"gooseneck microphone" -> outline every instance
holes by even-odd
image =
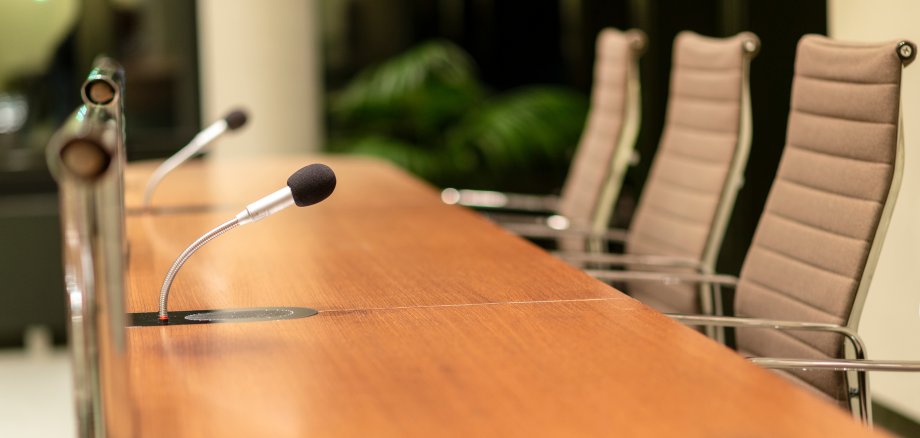
[[[247,122],[248,117],[245,111],[238,109],[229,113],[222,119],[214,123],[199,133],[185,146],[166,160],[154,171],[145,188],[142,207],[146,208],[150,206],[153,194],[156,188],[165,176],[225,133],[239,129]]]
[[[321,164],[312,164],[302,168],[290,176],[287,181],[287,186],[250,204],[232,219],[218,226],[197,239],[179,255],[167,273],[160,291],[158,319],[162,321],[168,321],[167,301],[171,285],[179,270],[192,254],[207,243],[221,235],[239,226],[261,220],[292,205],[302,207],[319,203],[331,195],[336,185],[336,178],[334,173],[328,166]]]

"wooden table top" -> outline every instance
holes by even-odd
[[[388,208],[371,211],[336,208],[337,194],[324,203],[302,209],[292,208],[257,223],[243,226],[209,243],[187,262],[174,281],[169,307],[176,310],[209,308],[268,306],[306,306],[322,310],[506,302],[511,301],[623,297],[617,291],[550,256],[535,246],[507,233],[469,210],[442,205],[406,209]],[[232,217],[235,212],[220,211],[189,214],[129,217],[127,224],[131,251],[130,285],[129,311],[156,311],[162,277],[185,247],[207,231]]]
[[[209,165],[208,161],[199,159],[184,164],[164,179],[152,197],[153,214],[164,214],[215,209],[239,211],[248,204],[284,186],[288,177],[306,164],[321,162],[333,168],[339,182],[335,194],[337,208],[395,208],[436,204],[439,196],[431,187],[416,179],[407,178],[390,164],[382,161],[353,156],[333,155],[278,155],[255,158],[245,157],[221,161],[219,165]],[[148,178],[161,161],[144,161],[130,164],[125,173],[126,208],[132,213],[142,207],[143,192]]]
[[[170,298],[170,310],[265,306],[308,306],[321,310],[317,316],[287,321],[129,328],[128,333],[136,427],[140,436],[573,436],[596,435],[649,436],[860,436],[872,435],[847,414],[693,331],[578,271],[460,207],[441,205],[434,190],[392,167],[372,160],[325,159],[340,177],[337,192],[318,206],[289,210],[221,236],[196,254],[177,277]],[[128,304],[131,311],[155,311],[159,285],[171,261],[196,237],[237,213],[234,209],[179,210],[127,216],[130,252]],[[232,180],[225,197],[196,195],[188,186],[165,182],[156,200],[166,206],[246,204],[282,185],[288,172],[303,165],[283,158],[251,161],[254,189],[244,189],[246,181]],[[193,168],[183,171],[185,182],[199,187]],[[209,175],[219,174],[210,164],[197,163],[197,171]],[[128,166],[134,178],[152,166]]]

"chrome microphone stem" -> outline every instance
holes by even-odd
[[[159,310],[158,316],[160,320],[168,320],[168,313],[167,306],[169,291],[173,281],[178,272],[191,255],[207,243],[212,240],[234,228],[240,225],[238,219],[234,218],[213,229],[199,238],[183,251],[175,261],[167,273],[160,291]]]
[[[285,187],[246,206],[245,210],[241,211],[236,217],[239,225],[243,225],[261,220],[294,204],[294,200],[290,187]]]
[[[188,144],[166,160],[153,172],[145,188],[143,199],[143,207],[148,208],[151,203],[153,194],[156,188],[163,178],[184,162],[189,159],[228,130],[228,123],[224,120],[219,120],[208,127],[193,138]]]
[[[168,320],[167,304],[170,287],[176,275],[186,261],[200,248],[210,241],[236,227],[261,220],[294,204],[295,203],[290,186],[281,189],[250,204],[232,219],[213,229],[196,240],[180,254],[167,273],[160,291],[159,311],[158,316],[160,320]]]

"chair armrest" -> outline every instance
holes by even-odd
[[[495,209],[549,212],[556,211],[559,200],[558,196],[535,195],[518,194],[493,191],[447,188],[441,191],[441,200],[447,204],[457,204],[473,208],[490,209]]]
[[[768,368],[781,369],[829,369],[841,371],[858,371],[862,372],[869,371],[908,372],[920,372],[920,361],[884,360],[849,359],[807,359],[756,357],[750,359],[752,363]]]
[[[598,239],[611,242],[624,243],[628,234],[625,230],[617,229],[609,229],[602,233],[597,233],[590,229],[571,226],[561,229],[553,227],[553,224],[543,223],[502,223],[503,227],[512,232],[523,237],[540,238],[553,238],[576,237],[588,239]],[[554,218],[562,218],[559,216],[551,216],[545,219],[551,223]]]
[[[865,359],[865,345],[856,332],[850,328],[828,323],[822,323],[734,317],[668,314],[674,319],[689,325],[713,325],[727,327],[817,331],[836,333],[842,336],[852,344],[857,360],[841,359],[797,359],[775,358],[748,358],[754,363],[767,368],[826,369],[843,370],[856,370],[859,401],[859,416],[864,423],[872,425],[871,404],[865,372],[870,370],[883,371],[920,371],[920,362],[916,363],[888,361],[870,361]]]
[[[920,361],[882,360],[869,360],[861,358],[855,359],[837,359],[833,358],[821,359],[755,357],[748,359],[753,363],[765,368],[778,369],[856,371],[859,400],[859,413],[863,422],[872,425],[871,400],[868,391],[868,383],[866,375],[868,371],[897,372],[920,372]]]
[[[855,331],[847,327],[826,323],[778,320],[755,318],[698,315],[666,314],[668,316],[687,325],[756,328],[792,331],[817,331],[837,333],[853,344],[855,355],[862,361],[865,357],[865,346],[862,340]]]
[[[650,281],[661,282],[669,285],[674,284],[688,283],[695,284],[713,284],[721,286],[734,287],[737,285],[738,279],[733,276],[720,274],[705,274],[670,272],[623,271],[609,270],[585,270],[586,273],[598,279],[608,281]]]
[[[701,262],[692,258],[668,256],[648,255],[618,254],[604,254],[584,252],[555,252],[552,254],[566,261],[582,264],[593,263],[617,266],[634,265],[638,265],[660,267],[675,267],[692,268],[700,271],[702,268]]]

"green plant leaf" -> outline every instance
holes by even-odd
[[[529,87],[487,99],[485,89],[477,80],[472,61],[462,49],[446,41],[434,41],[419,46],[378,66],[365,70],[340,93],[332,98],[330,112],[330,147],[339,151],[348,151],[385,158],[435,184],[532,192],[546,192],[560,186],[583,125],[587,107],[585,97],[571,91],[554,87]]]
[[[498,97],[488,101],[471,113],[447,134],[448,147],[452,149],[470,149],[480,160],[474,166],[482,172],[497,176],[493,183],[506,187],[513,186],[519,181],[534,180],[534,184],[525,183],[516,189],[527,191],[548,186],[558,187],[561,183],[584,124],[587,110],[587,103],[584,97],[572,91],[551,87],[528,87]]]
[[[332,99],[331,115],[335,124],[347,126],[367,126],[369,132],[385,132],[401,136],[412,135],[424,138],[460,117],[484,94],[475,76],[475,71],[471,58],[461,49],[448,41],[438,40],[420,45],[380,65],[367,69],[361,73],[339,94]]]

